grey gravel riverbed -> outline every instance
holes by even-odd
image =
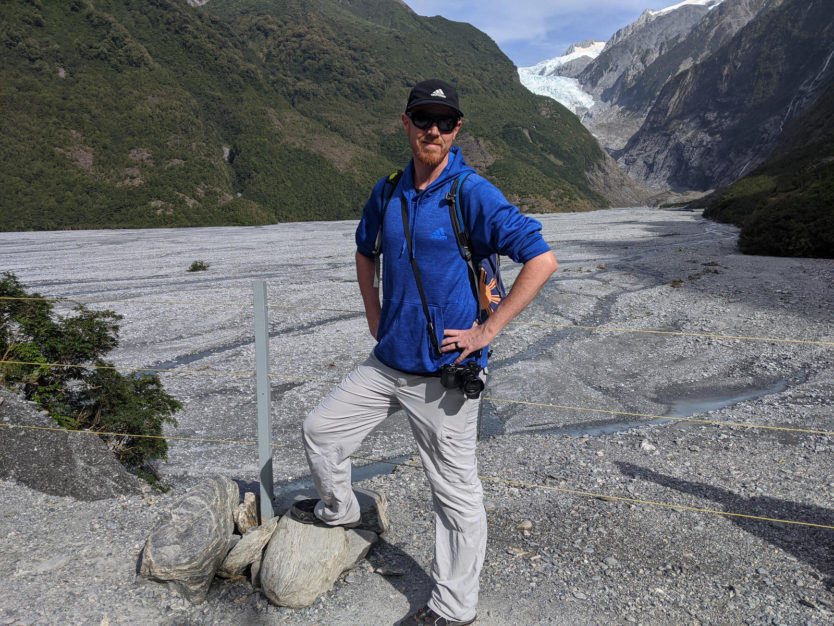
[[[561,267],[530,308],[496,340],[483,409],[479,462],[486,493],[490,534],[478,624],[582,624],[828,624],[834,620],[834,477],[831,408],[834,390],[834,261],[743,256],[736,251],[737,229],[705,220],[695,212],[639,208],[540,216]],[[243,582],[215,583],[204,605],[191,606],[161,585],[137,585],[134,573],[137,554],[160,514],[200,478],[217,472],[247,482],[257,477],[252,280],[266,280],[268,288],[273,427],[275,481],[278,487],[307,475],[299,443],[299,423],[335,382],[372,350],[352,269],[354,222],[290,224],[253,228],[0,234],[0,267],[45,296],[94,302],[123,314],[120,346],[112,356],[118,366],[178,371],[161,375],[167,389],[184,403],[161,474],[173,487],[169,494],[147,493],[91,502],[44,495],[13,481],[0,481],[0,623],[321,624],[390,624],[425,602],[433,538],[427,486],[419,470],[403,466],[361,481],[364,486],[384,491],[391,503],[392,529],[363,566],[345,576],[314,607],[295,611],[272,606]],[[413,456],[414,449],[402,415],[395,415],[365,443],[356,464]],[[207,272],[186,272],[195,259],[209,263]],[[509,283],[519,267],[505,262],[504,272]]]

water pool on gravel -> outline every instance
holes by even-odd
[[[789,379],[780,379],[770,385],[727,389],[705,389],[671,401],[666,401],[670,406],[664,417],[675,418],[690,418],[744,402],[755,400],[768,395],[782,393],[787,389],[790,383]],[[631,415],[631,419],[613,419],[587,420],[574,423],[559,425],[541,424],[512,431],[510,433],[528,433],[565,435],[574,437],[607,435],[649,425],[668,423],[670,419],[633,419]],[[507,432],[502,421],[486,400],[482,406],[480,439],[503,435]]]

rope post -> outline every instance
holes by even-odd
[[[268,334],[268,314],[266,285],[265,281],[253,281],[254,300],[256,371],[256,386],[258,421],[258,445],[260,496],[260,509],[262,523],[274,517],[272,504],[273,496],[273,472],[271,439],[272,431],[271,408],[271,393],[269,377]]]

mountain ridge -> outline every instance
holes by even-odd
[[[629,139],[640,130],[661,89],[675,76],[711,55],[728,41],[745,24],[755,17],[766,3],[778,3],[783,0],[707,0],[679,3],[658,11],[645,10],[638,19],[617,31],[605,45],[603,51],[584,66],[581,72],[575,73],[570,66],[552,68],[552,74],[576,77],[583,92],[593,97],[593,103],[584,109],[574,109],[584,123],[611,154],[619,155]],[[526,84],[536,93],[554,95],[528,80]],[[521,79],[525,80],[524,72],[520,72]],[[573,96],[572,102],[582,98]],[[547,66],[545,61],[538,66]]]
[[[705,209],[706,217],[740,226],[740,250],[750,253],[834,258],[834,185],[827,182],[834,179],[834,122],[834,9],[834,5],[818,0],[724,0],[688,23],[678,4],[659,12],[645,11],[636,22],[621,30],[595,59],[587,58],[579,73],[558,58],[519,70],[520,79],[532,90],[566,100],[630,176],[660,193],[654,201],[662,201],[666,188],[689,195],[717,190],[689,207]],[[655,41],[644,32],[658,13],[666,15],[667,23],[683,16],[685,20],[671,25],[681,32]],[[598,76],[593,97],[586,93],[588,76]],[[547,72],[566,75],[551,77],[555,88],[548,83]],[[618,49],[626,52],[615,59]]]
[[[671,79],[663,88],[639,132],[633,136],[617,159],[628,173],[652,187],[668,186],[675,190],[688,189],[706,190],[728,185],[765,160],[776,144],[786,122],[801,116],[834,80],[834,65],[822,60],[831,58],[834,35],[834,5],[822,1],[787,0],[770,5],[738,31],[733,38],[707,59]],[[813,78],[817,79],[809,89],[803,89]],[[664,147],[662,153],[656,149],[662,143]],[[801,103],[797,96],[804,93]]]
[[[528,93],[519,83],[513,64],[487,36],[470,25],[417,15],[399,0],[338,2],[212,0],[194,7],[181,0],[73,0],[59,4],[36,0],[11,0],[0,5],[1,81],[11,87],[0,94],[3,108],[0,183],[7,191],[0,203],[0,227],[6,230],[121,227],[258,224],[299,220],[358,218],[373,182],[405,164],[410,156],[399,118],[410,84],[436,74],[458,85],[466,112],[460,143],[478,150],[469,160],[523,211],[587,210],[611,205],[613,184],[598,184],[598,172],[614,180],[621,176],[585,128],[558,103]]]

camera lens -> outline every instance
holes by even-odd
[[[484,382],[478,377],[469,373],[461,386],[465,396],[470,399],[477,399],[484,388]]]

